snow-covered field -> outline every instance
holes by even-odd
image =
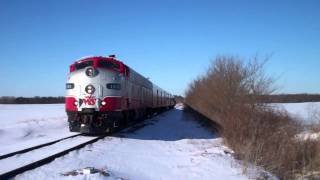
[[[16,177],[18,179],[95,179],[162,179],[248,179],[253,178],[262,171],[251,167],[247,174],[243,174],[243,169],[241,163],[233,158],[230,154],[231,151],[223,145],[222,140],[217,134],[204,128],[193,119],[193,117],[187,114],[182,111],[183,106],[179,105],[174,109],[147,120],[131,128],[99,141],[80,150],[72,152],[48,164],[34,170],[26,172]],[[66,116],[63,103],[55,105],[0,105],[0,155],[10,152],[75,134],[69,132]],[[277,108],[285,109],[289,111],[291,115],[307,123],[313,121],[320,113],[320,103],[294,103],[290,104],[274,104]],[[87,167],[92,167],[98,170],[96,174],[83,174],[82,170]],[[8,165],[10,161],[5,164],[0,164],[0,167]]]
[[[258,171],[253,168],[249,169],[249,175],[244,175],[240,163],[233,158],[230,154],[230,150],[222,144],[222,140],[217,134],[204,128],[199,124],[190,116],[182,111],[182,106],[177,106],[176,108],[145,121],[133,127],[97,142],[80,150],[72,152],[67,155],[57,159],[50,163],[41,167],[17,176],[16,179],[75,179],[136,179],[140,180],[147,179],[247,179],[256,175]],[[5,146],[5,150],[18,148],[26,145],[25,141],[35,144],[43,141],[70,134],[67,127],[66,118],[63,105],[1,105],[1,110],[0,121],[1,125],[0,142],[1,152]],[[95,174],[78,174],[82,169],[87,167],[92,167],[100,170]],[[0,164],[1,167],[6,165]]]
[[[295,118],[297,120],[307,124],[316,122],[320,123],[320,102],[309,102],[305,103],[283,103],[271,104],[278,108],[283,109],[289,112],[291,116]]]
[[[76,133],[69,132],[68,127],[66,115],[63,104],[45,105],[4,105],[0,104],[0,155],[30,147],[65,137]]]

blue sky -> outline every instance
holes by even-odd
[[[115,0],[104,0],[88,1],[75,0],[29,1],[0,0],[0,80],[1,84],[0,96],[10,95],[15,96],[53,96],[64,95],[66,78],[69,64],[80,57],[90,55],[102,55],[115,54],[124,62],[143,75],[149,77],[154,83],[175,94],[183,94],[191,80],[204,73],[211,60],[218,55],[235,55],[245,58],[253,57],[258,54],[260,58],[273,54],[267,65],[267,73],[277,79],[276,84],[280,93],[320,93],[320,0],[260,1],[240,0],[236,1],[192,0],[137,0],[133,1]]]

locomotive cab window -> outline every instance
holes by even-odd
[[[99,62],[98,60],[98,67],[104,68],[111,69],[119,70],[120,69],[120,65],[116,63],[109,61],[104,60],[100,60]]]
[[[93,66],[93,61],[84,61],[86,62],[77,63],[75,64],[75,68],[76,70],[83,69],[89,66]]]

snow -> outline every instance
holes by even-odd
[[[79,136],[56,143],[50,146],[43,147],[43,148],[28,152],[20,155],[20,154],[4,159],[0,160],[0,175],[18,168],[43,159],[44,158],[51,156],[64,151],[64,150],[72,148],[82,143],[84,143],[96,138],[97,137],[93,137]]]
[[[311,140],[320,140],[320,132],[316,132],[304,131],[304,132],[297,134],[295,138],[298,140],[304,140],[302,141]]]
[[[183,112],[183,108],[180,104],[174,109],[147,120],[125,130],[59,158],[48,164],[17,176],[16,179],[128,179],[132,180],[157,179],[252,179],[262,173],[269,174],[256,167],[249,167],[246,174],[243,173],[244,169],[241,161],[235,160],[232,156],[233,152],[224,145],[221,136],[203,127],[188,114]],[[0,155],[76,134],[69,132],[66,115],[63,104],[54,104],[52,105],[0,105]],[[90,137],[80,137],[81,140],[66,140],[44,149],[30,152],[24,155],[17,155],[0,161],[0,172],[5,172],[10,167],[36,160],[42,156],[48,155],[67,147],[85,140]],[[271,104],[277,108],[286,110],[293,116],[308,124],[320,119],[320,103],[289,103],[285,104]],[[319,138],[319,134],[307,134],[311,138]],[[306,137],[301,134],[301,138]]]
[[[244,169],[241,161],[235,160],[232,156],[232,151],[225,146],[218,134],[203,127],[188,114],[183,112],[183,108],[180,104],[174,109],[140,123],[133,127],[99,141],[59,158],[48,164],[17,176],[16,179],[128,179],[132,180],[157,179],[251,179],[264,172],[256,167],[248,167],[247,174],[243,174]],[[76,134],[69,132],[66,115],[63,104],[55,104],[53,105],[0,105],[0,155]],[[70,146],[79,142],[74,140],[67,140],[41,150],[41,156],[38,150],[24,155],[19,155],[0,161],[0,172],[4,172],[8,168],[19,164],[21,165],[58,151],[63,147]],[[271,104],[277,108],[286,110],[294,117],[306,123],[313,122],[320,117],[320,103],[288,103],[286,104]],[[310,138],[319,138],[317,133]],[[82,137],[81,141],[89,137]]]
[[[55,140],[72,135],[77,134],[69,132],[68,128],[67,119],[63,104],[42,105],[4,105],[0,104],[0,144],[1,146],[0,151],[0,155],[2,155],[19,150],[23,149]]]
[[[232,151],[223,145],[222,138],[215,133],[203,127],[188,114],[182,111],[181,104],[174,109],[166,112],[140,123],[133,127],[108,137],[95,143],[61,157],[48,164],[22,174],[14,178],[19,179],[129,179],[131,180],[160,179],[247,179],[254,178],[261,170],[250,167],[247,175],[243,174],[243,169],[240,161],[235,160],[232,156]],[[2,131],[0,135],[0,145],[7,144],[6,139],[15,144],[21,145],[23,140],[29,138],[31,142],[39,142],[39,133],[46,139],[54,138],[54,134],[58,136],[69,134],[63,105],[13,105],[11,106],[3,105],[0,122],[3,124]],[[0,168],[4,164],[16,164],[22,161],[15,156],[5,163],[0,163]],[[16,114],[11,122],[3,122],[4,116],[11,117],[2,113]],[[31,151],[27,156],[34,159],[37,153]],[[9,132],[10,128],[15,128],[19,135]],[[30,129],[32,133],[26,138],[22,136]],[[87,169],[96,169],[94,174],[88,173]],[[53,153],[53,149],[47,149],[44,154]],[[61,144],[56,146],[61,147]]]
[[[314,127],[319,126],[320,122],[320,102],[307,102],[305,103],[292,103],[272,104],[275,108],[279,108],[278,109],[287,111],[291,117],[300,122],[307,127],[304,131],[298,134],[294,137],[298,140],[320,140],[320,132],[313,132],[315,131],[311,129]]]
[[[286,110],[291,116],[300,121],[307,124],[320,122],[320,102],[309,102],[305,103],[279,103],[271,104],[278,108],[282,110]]]

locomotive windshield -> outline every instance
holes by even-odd
[[[75,66],[76,71],[77,70],[85,68],[89,66],[93,66],[93,61],[84,61],[86,62],[76,63]]]
[[[104,60],[100,60],[99,62],[98,60],[98,67],[111,69],[115,69],[119,70],[120,69],[120,65],[116,63],[109,61]]]

